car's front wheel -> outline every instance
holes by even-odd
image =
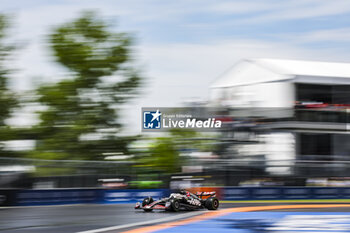
[[[151,197],[147,197],[146,199],[145,197],[142,203],[142,207],[146,206],[147,205],[152,203],[153,202],[153,198]]]
[[[175,199],[171,199],[170,201],[171,205],[171,209],[175,212],[179,211],[180,209],[180,204],[179,200]]]

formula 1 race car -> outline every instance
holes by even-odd
[[[216,210],[219,206],[219,201],[216,197],[216,192],[198,192],[194,194],[184,190],[183,190],[178,193],[173,193],[168,197],[160,199],[161,200],[154,201],[152,197],[146,197],[142,203],[137,202],[134,209],[142,209],[147,212],[149,212],[155,209],[158,210],[164,210],[178,212],[180,209],[191,210],[207,208],[209,210]],[[202,197],[209,197],[205,199]]]

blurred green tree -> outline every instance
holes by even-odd
[[[187,157],[185,156],[180,157],[180,152],[188,153],[192,151],[213,151],[214,147],[212,143],[206,139],[212,139],[213,135],[207,135],[188,129],[171,129],[166,136],[151,139],[149,145],[143,150],[133,152],[137,155],[135,158],[135,165],[136,171],[140,174],[154,173],[169,174],[180,172],[182,166],[187,164]]]
[[[7,15],[0,15],[0,141],[5,141],[11,139],[15,133],[12,131],[10,127],[6,124],[6,120],[10,117],[13,110],[18,104],[16,96],[13,91],[9,87],[9,75],[11,70],[6,67],[11,59],[12,52],[16,47],[7,43],[7,39],[9,26],[9,21]],[[12,153],[8,151],[4,151],[4,145],[2,142],[0,145],[0,155],[8,155]]]
[[[153,146],[149,149],[150,155],[150,156],[146,158],[145,164],[152,166],[157,170],[163,173],[175,173],[180,171],[181,169],[181,165],[179,156],[179,152],[176,147],[176,141],[172,140],[172,138],[169,138],[163,137],[161,138],[157,138]]]
[[[131,37],[124,33],[113,33],[109,25],[92,12],[84,12],[79,18],[55,28],[49,39],[50,44],[56,61],[68,71],[70,77],[55,84],[43,85],[37,90],[39,103],[47,107],[39,113],[40,123],[34,129],[38,136],[36,150],[32,152],[32,157],[50,159],[83,159],[91,160],[102,159],[105,152],[117,152],[127,153],[127,145],[134,138],[119,136],[121,125],[118,120],[118,112],[120,105],[137,95],[137,90],[141,83],[141,79],[137,71],[132,68]]]

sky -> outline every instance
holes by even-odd
[[[16,52],[16,59],[12,64],[16,69],[11,82],[12,87],[19,92],[32,89],[40,82],[55,82],[66,77],[65,70],[53,61],[46,37],[52,28],[75,18],[84,10],[94,10],[113,25],[112,30],[130,33],[135,38],[134,52],[135,64],[146,79],[139,98],[125,106],[122,121],[127,125],[126,129],[136,133],[140,132],[140,107],[169,107],[180,106],[187,100],[208,100],[210,84],[239,60],[247,58],[277,58],[345,62],[350,62],[350,0],[293,0],[252,0],[248,1],[222,0],[98,0],[16,0],[1,0],[0,13],[10,14],[12,21],[11,40],[22,44],[21,49]],[[32,110],[29,108],[13,118],[12,123],[25,125],[35,122],[34,118],[22,115]]]

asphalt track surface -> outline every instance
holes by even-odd
[[[40,233],[45,232],[56,233],[63,232],[65,233],[86,231],[114,226],[127,226],[122,228],[107,232],[121,232],[142,226],[130,226],[130,224],[145,222],[145,225],[153,225],[162,220],[171,221],[183,219],[202,214],[204,211],[181,211],[176,213],[161,211],[156,211],[149,213],[142,211],[133,210],[133,204],[113,204],[105,205],[89,204],[91,205],[49,206],[25,207],[12,207],[10,208],[0,207],[0,233]],[[280,203],[222,203],[220,209],[239,207],[256,206],[262,206],[281,205]],[[300,208],[298,209],[268,210],[270,211],[293,211],[306,212],[310,211],[315,212],[321,212],[325,210],[321,208],[306,209]],[[327,212],[350,212],[350,207],[342,207],[340,208],[327,208]],[[282,205],[286,205],[287,203],[283,203]]]

